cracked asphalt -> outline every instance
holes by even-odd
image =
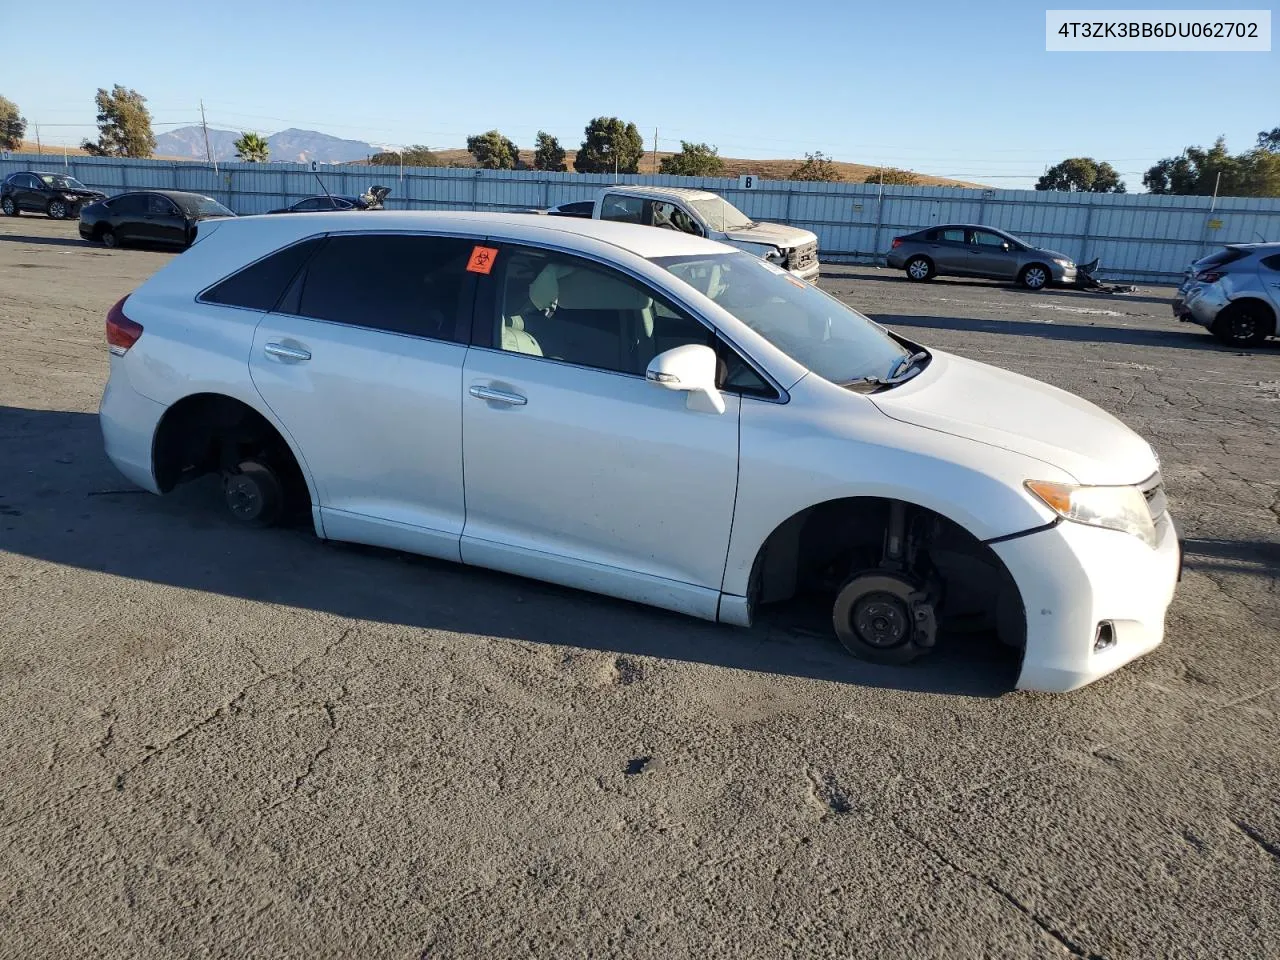
[[[0,934],[0,957],[251,957],[777,957],[1280,958],[1280,436],[1280,345],[1241,355],[1169,316],[1167,288],[1114,297],[1062,291],[1036,295],[977,281],[913,285],[885,269],[830,267],[824,286],[911,338],[1067,387],[1117,414],[1156,444],[1188,556],[1163,647],[1111,677],[1064,697],[1010,692],[1016,664],[981,643],[953,643],[911,669],[874,668],[847,659],[801,615],[783,612],[748,632],[495,574],[375,550],[323,544],[305,531],[244,531],[225,519],[208,482],[160,499],[131,490],[103,457],[95,412],[108,364],[101,323],[109,305],[165,262],[168,253],[97,250],[78,241],[74,226],[28,216],[0,221]]]

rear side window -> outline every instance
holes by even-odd
[[[928,240],[934,242],[944,242],[965,243],[965,232],[964,228],[937,228],[927,235]]]
[[[261,259],[206,290],[199,299],[206,302],[262,311],[274,309],[297,274],[321,243],[321,238],[316,238],[292,245]]]
[[[476,275],[466,269],[476,244],[473,240],[409,235],[332,235],[308,266],[297,312],[311,318],[436,339],[459,341],[460,314],[469,308],[468,292],[475,286],[470,281]]]
[[[147,194],[126,194],[111,200],[108,204],[111,214],[136,215],[144,214],[148,207]]]
[[[1276,271],[1280,271],[1280,253],[1262,259],[1261,263],[1268,269]]]
[[[1245,257],[1247,252],[1237,248],[1226,248],[1202,259],[1196,263],[1200,269],[1224,266]]]

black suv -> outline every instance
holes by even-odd
[[[44,213],[54,220],[75,219],[83,205],[105,199],[106,194],[86,187],[73,177],[61,173],[29,171],[12,174],[0,184],[0,208],[6,216],[18,216],[23,210]]]

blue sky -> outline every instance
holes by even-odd
[[[1049,53],[1044,50],[1044,10],[1068,4],[915,2],[909,3],[658,2],[649,5],[498,0],[439,3],[385,0],[372,4],[220,0],[197,4],[121,1],[113,5],[59,0],[56,21],[75,26],[66,49],[52,55],[46,43],[8,43],[0,67],[0,93],[17,102],[48,144],[75,143],[93,133],[93,90],[119,82],[148,96],[158,132],[198,120],[201,97],[211,126],[272,132],[294,125],[376,143],[461,147],[467,134],[497,127],[525,148],[543,128],[575,147],[590,117],[613,114],[637,123],[650,145],[657,126],[662,149],[676,149],[681,138],[714,143],[724,156],[795,157],[816,149],[843,160],[894,165],[1012,187],[1030,185],[1047,164],[1078,154],[1110,161],[1137,190],[1142,172],[1156,160],[1225,133],[1232,150],[1251,146],[1259,130],[1280,124],[1280,53]],[[1204,2],[1162,7],[1213,8]]]

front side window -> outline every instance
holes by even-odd
[[[654,258],[654,262],[713,301],[800,364],[833,383],[849,384],[867,377],[887,377],[909,353],[880,326],[827,293],[748,253],[732,253]]]
[[[643,223],[644,203],[643,198],[621,195],[609,194],[603,199],[600,219],[613,221],[639,224]]]
[[[311,318],[436,339],[458,341],[459,316],[464,307],[464,291],[469,287],[466,267],[476,243],[456,238],[393,234],[339,235],[331,236],[308,264],[297,312]]]
[[[147,197],[148,208],[147,212],[151,215],[156,216],[175,216],[178,212],[172,203],[164,197],[153,194]]]
[[[1008,242],[1003,236],[987,231],[975,230],[973,233],[973,243],[978,246],[999,248]]]
[[[650,221],[653,226],[668,229],[699,236],[703,235],[703,230],[691,215],[681,207],[672,202],[656,200],[651,202],[651,208]]]
[[[706,326],[665,301],[637,281],[600,264],[570,256],[538,250],[510,248],[500,253],[497,267],[498,303],[493,342],[500,349],[598,369],[642,376],[656,354],[691,342],[714,347],[714,333]]]

